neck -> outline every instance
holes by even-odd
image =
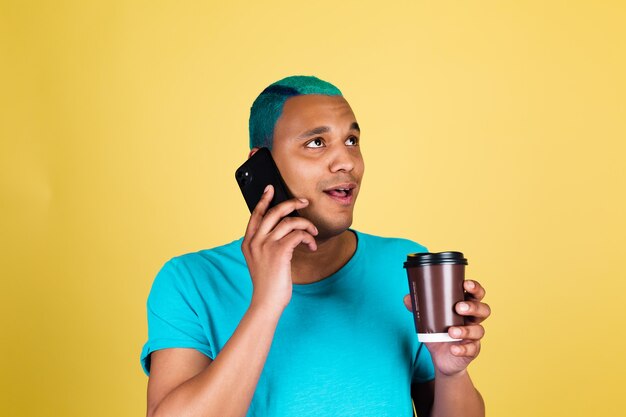
[[[317,245],[317,250],[313,252],[309,250],[306,246],[300,245],[295,249],[292,260],[292,279],[295,284],[306,284],[322,280],[333,274],[343,267],[355,253],[357,244],[357,239],[355,233],[349,230],[347,230],[338,235],[327,239],[320,239],[316,241]]]

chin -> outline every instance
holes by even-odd
[[[352,210],[346,210],[342,212],[337,210],[332,212],[328,211],[321,212],[317,210],[304,209],[299,211],[299,214],[303,217],[311,221],[315,225],[319,232],[315,240],[325,240],[340,235],[351,227],[353,220],[353,214]]]
[[[312,219],[312,221],[317,228],[319,233],[316,237],[317,240],[326,240],[340,235],[349,229],[352,224],[352,217],[343,221],[338,221],[335,218],[333,222],[323,221],[316,221]]]

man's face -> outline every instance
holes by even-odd
[[[299,211],[302,216],[312,221],[319,230],[318,237],[322,239],[338,235],[346,230],[352,223],[353,211],[364,171],[364,164],[359,145],[360,132],[355,116],[346,100],[341,96],[303,95],[290,98],[285,103],[282,114],[275,125],[272,154],[279,169],[290,191],[295,197],[308,199],[310,205]]]

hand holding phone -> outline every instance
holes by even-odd
[[[268,149],[261,148],[236,170],[235,177],[251,214],[242,244],[242,249],[254,288],[253,295],[253,303],[257,305],[261,304],[275,309],[281,314],[291,298],[292,290],[291,262],[295,248],[300,245],[305,245],[312,251],[318,250],[315,238],[319,232],[310,220],[298,216],[296,209],[302,209],[308,205],[308,200],[292,198]],[[269,211],[270,207],[280,204],[275,210]],[[274,186],[265,193],[264,192],[268,185]]]

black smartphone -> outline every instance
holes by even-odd
[[[284,182],[268,148],[262,147],[237,169],[235,173],[235,178],[243,195],[250,212],[252,212],[260,200],[267,185],[271,184],[274,188],[274,195],[269,207],[272,207],[282,202],[292,198]],[[298,216],[297,210],[288,215],[291,216]]]

